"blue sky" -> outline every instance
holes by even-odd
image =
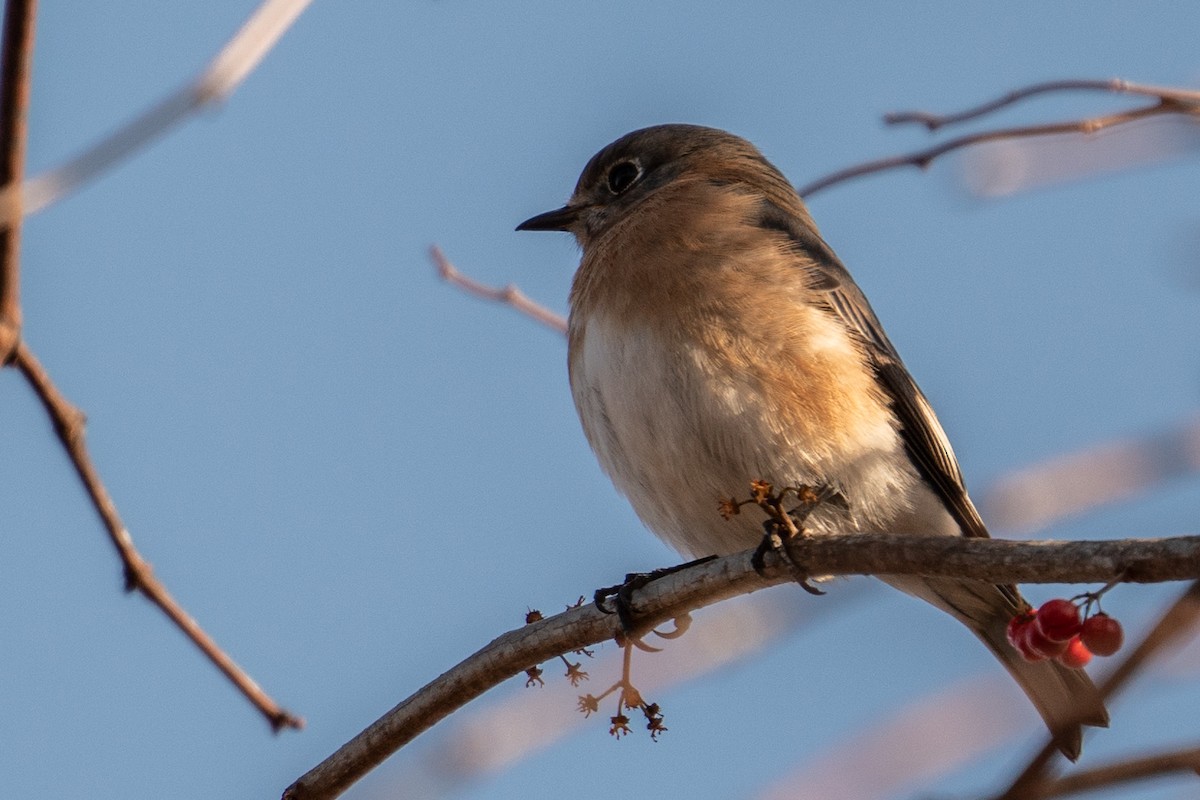
[[[588,156],[627,130],[666,121],[716,125],[752,139],[797,185],[846,165],[927,144],[924,131],[883,128],[880,114],[897,109],[957,110],[1026,83],[1062,77],[1119,77],[1155,84],[1195,85],[1200,69],[1193,56],[1200,9],[1183,4],[1064,3],[1023,5],[784,3],[338,3],[318,0],[235,95],[26,225],[23,254],[25,337],[67,395],[88,413],[91,451],[139,547],[180,601],[272,695],[308,719],[306,731],[277,736],[145,601],[122,595],[116,559],[38,404],[15,372],[0,374],[0,608],[0,768],[12,797],[270,798],[378,715],[537,607],[551,612],[624,574],[677,560],[645,531],[593,462],[569,401],[563,339],[510,311],[466,296],[436,280],[425,250],[436,242],[461,269],[486,282],[510,283],[561,312],[578,254],[569,237],[513,233],[516,222],[563,203]],[[1198,164],[1194,150],[1158,163],[995,200],[970,196],[958,176],[963,158],[851,182],[814,197],[810,207],[826,238],[853,272],[946,425],[975,495],[1013,469],[1098,442],[1150,433],[1194,414],[1200,387]],[[948,685],[1001,672],[983,649],[949,620],[898,594],[846,581],[822,599],[785,587],[763,597],[815,623],[786,626],[755,654],[661,691],[669,734],[612,742],[601,718],[487,779],[456,785],[449,797],[606,797],[641,786],[664,796],[756,797],[833,746]],[[43,4],[40,9],[30,125],[30,173],[57,165],[194,76],[253,9],[253,2],[161,3]],[[1115,706],[1113,729],[1087,742],[1086,762],[1161,744],[1194,744],[1195,658],[1147,679]],[[1194,532],[1200,489],[1193,477],[1037,533],[1065,537],[1159,536]],[[1023,734],[926,788],[984,796],[1038,743],[1032,711]],[[1094,113],[1126,105],[1102,96],[1044,98],[996,117],[1005,125]],[[1105,605],[1136,631],[1179,587],[1118,588]],[[350,792],[350,798],[412,795],[417,756],[398,757]],[[1139,800],[1191,796],[1195,785],[1174,781],[1119,795]],[[522,702],[517,679],[483,703]]]

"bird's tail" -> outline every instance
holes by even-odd
[[[1029,663],[1007,642],[1006,625],[1019,610],[1020,597],[1015,590],[981,583],[945,578],[916,578],[908,576],[882,576],[886,582],[947,612],[964,624],[987,646],[1018,683],[1037,709],[1056,740],[1057,748],[1072,762],[1080,755],[1082,737],[1081,725],[1108,727],[1108,715],[1099,692],[1085,672],[1065,667],[1053,660]]]

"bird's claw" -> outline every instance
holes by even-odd
[[[789,545],[793,542],[806,536],[802,526],[803,520],[817,503],[805,503],[803,516],[797,522],[795,512],[789,512],[794,524],[789,531],[779,520],[769,519],[763,523],[764,535],[751,558],[751,564],[759,575],[765,574],[765,556],[768,551],[774,552],[788,567],[794,580],[808,593],[819,596],[827,593],[813,585],[806,568],[794,555]]]
[[[603,614],[617,614],[624,634],[632,634],[636,627],[633,609],[633,594],[654,581],[692,566],[713,560],[717,556],[709,556],[684,563],[643,573],[630,573],[626,575],[623,583],[613,586],[597,589],[594,595],[594,604]]]

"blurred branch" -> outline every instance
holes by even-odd
[[[996,669],[958,681],[948,673],[934,691],[907,698],[909,703],[889,713],[872,714],[868,725],[856,726],[841,738],[832,733],[819,753],[751,795],[755,800],[794,800],[798,798],[836,798],[840,800],[877,800],[912,796],[920,786],[967,766],[1029,729],[1037,718],[1032,706],[1013,701],[1017,690],[1009,676]]]
[[[1160,485],[1168,480],[1200,470],[1200,415],[1147,435],[1104,442],[1020,468],[1002,476],[985,490],[982,501],[984,516],[993,527],[1028,531],[1041,528],[1065,517],[1085,512],[1100,506],[1122,501]]]
[[[35,0],[10,0],[5,5],[2,50],[0,54],[0,185],[19,185],[23,181],[27,135],[27,115],[29,100],[32,56],[37,5]],[[22,318],[19,295],[19,261],[20,241],[19,194],[16,198],[18,214],[16,224],[0,232],[0,365],[6,365],[11,359],[19,341]]]
[[[1154,98],[1150,104],[1106,115],[1042,124],[994,129],[963,135],[921,150],[862,163],[829,174],[798,188],[799,193],[806,198],[824,189],[860,177],[903,167],[926,168],[935,160],[949,153],[988,142],[1036,138],[1073,133],[1088,135],[1141,120],[1168,115],[1200,116],[1200,92],[1147,86],[1121,81],[1066,80],[1038,84],[1013,91],[997,99],[959,113],[939,115],[921,111],[897,112],[885,115],[887,124],[920,123],[933,132],[945,126],[973,120],[1034,96],[1054,92],[1092,90]]]
[[[1048,782],[1037,789],[1035,794],[1023,796],[1031,800],[1047,800],[1099,790],[1147,779],[1167,776],[1176,773],[1200,774],[1200,748],[1189,748],[1119,761],[1093,768],[1076,772]]]
[[[0,226],[12,225],[24,214],[35,213],[68,195],[177,125],[210,106],[217,105],[230,96],[260,63],[312,0],[265,0],[199,75],[102,140],[61,166],[31,178],[23,187],[16,181],[7,183],[0,193]]]
[[[0,187],[0,284],[0,366],[16,366],[40,399],[122,562],[127,591],[139,591],[165,614],[266,718],[274,730],[303,727],[303,720],[277,705],[215,642],[175,600],[155,576],[149,563],[138,552],[90,457],[85,442],[85,415],[65,398],[21,336],[21,311],[19,299],[19,248],[22,216],[58,199],[203,106],[224,99],[251,72],[310,0],[266,0],[198,79],[65,166],[23,184],[30,69],[36,1],[12,0],[6,3],[0,73]]]
[[[1096,542],[1021,542],[953,537],[882,534],[857,534],[806,538],[791,543],[792,557],[814,575],[912,574],[971,578],[994,583],[1040,582],[1049,583],[1105,582],[1118,575],[1137,583],[1200,577],[1200,537]],[[289,787],[282,795],[289,800],[316,800],[336,797],[386,758],[457,709],[503,681],[549,659],[609,639],[620,633],[618,620],[588,604],[504,634],[402,702]],[[653,582],[634,594],[632,603],[641,633],[666,621],[727,598],[790,581],[793,569],[770,552],[761,576],[752,565],[753,549],[682,569]]]
[[[567,333],[567,321],[561,316],[528,298],[521,290],[511,283],[502,288],[493,287],[472,279],[461,272],[446,258],[440,248],[434,244],[429,252],[440,278],[472,295],[511,306],[519,312],[550,328],[563,334]]]
[[[1107,700],[1116,694],[1159,653],[1178,642],[1200,622],[1200,580],[1196,580],[1163,615],[1155,626],[1138,645],[1126,655],[1099,685],[1101,696]],[[1034,800],[1055,795],[1041,793],[1049,787],[1053,787],[1059,779],[1046,777],[1049,765],[1059,757],[1054,741],[1050,740],[996,800]]]

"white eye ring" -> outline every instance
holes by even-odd
[[[628,160],[616,163],[608,172],[606,180],[607,187],[613,195],[620,195],[630,188],[642,176],[642,169],[636,161]]]

